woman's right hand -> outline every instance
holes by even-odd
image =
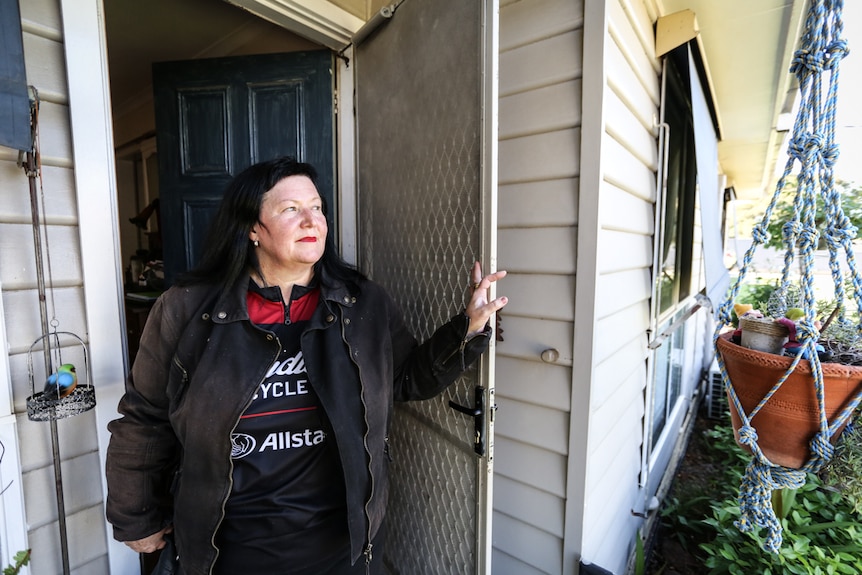
[[[164,547],[166,543],[164,539],[164,536],[172,531],[172,524],[159,531],[142,539],[134,541],[129,541],[123,542],[133,550],[139,553],[151,553]]]

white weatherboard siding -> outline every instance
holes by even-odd
[[[498,575],[572,572],[564,563],[565,514],[572,380],[572,362],[578,210],[583,2],[568,0],[522,0],[515,2],[501,2],[500,19],[499,196],[498,239],[499,268],[509,270],[502,291],[511,301],[502,315],[503,341],[497,345],[496,392],[498,408],[496,421],[492,571]],[[560,352],[555,364],[541,362],[541,352],[551,348]]]
[[[26,356],[32,342],[42,335],[37,289],[33,233],[30,223],[29,184],[23,170],[16,165],[17,152],[0,146],[0,268],[9,371],[17,423],[26,517],[28,540],[33,550],[30,573],[56,573],[62,571],[49,423],[30,422],[26,414],[26,398],[31,395]],[[38,90],[41,101],[39,134],[42,164],[41,187],[47,211],[47,246],[50,250],[50,265],[55,289],[48,296],[48,317],[56,316],[61,331],[71,331],[88,341],[72,141],[64,50],[64,32],[58,0],[29,0],[20,2],[27,81]],[[70,559],[73,573],[108,573],[101,473],[95,412],[90,412],[58,422]],[[64,348],[63,359],[84,366],[78,346]],[[34,354],[34,365],[41,365],[42,353]],[[44,381],[36,381],[37,392]],[[8,456],[12,447],[6,446]]]
[[[603,43],[597,42],[595,30],[584,39],[600,45],[604,63],[603,76],[584,73],[585,103],[584,118],[598,113],[604,122],[600,126],[583,124],[584,142],[599,130],[601,156],[598,174],[590,179],[584,170],[581,175],[581,194],[587,194],[591,186],[598,197],[594,216],[598,222],[593,250],[588,249],[584,225],[579,234],[578,268],[581,272],[594,255],[595,288],[593,318],[575,318],[576,333],[583,331],[592,335],[590,355],[580,355],[576,336],[575,362],[590,360],[589,410],[584,484],[581,556],[616,573],[623,573],[642,520],[631,512],[643,513],[651,492],[640,488],[640,481],[651,471],[650,485],[657,485],[666,469],[671,449],[663,447],[652,468],[643,469],[644,421],[651,407],[644,402],[650,382],[648,339],[650,308],[658,154],[656,122],[660,112],[660,61],[655,57],[653,26],[659,11],[652,0],[610,0],[585,17],[585,26],[606,26]],[[689,408],[688,394],[700,377],[704,350],[708,348],[708,315],[702,311],[687,322],[682,353],[684,400],[670,419],[660,443],[672,447],[678,437],[679,428]],[[693,294],[704,286],[700,244],[700,228],[695,229]],[[583,206],[592,204],[581,202],[581,221],[591,216]],[[583,150],[582,163],[586,166],[588,150]],[[584,49],[589,58],[592,44]],[[587,279],[577,285],[591,285]],[[575,521],[569,511],[568,522]]]
[[[501,292],[511,299],[502,315],[503,340],[496,348],[496,422],[492,569],[495,575],[574,574],[579,557],[622,574],[642,521],[630,513],[644,508],[642,450],[648,370],[647,331],[649,324],[657,145],[654,118],[658,116],[660,67],[652,48],[658,0],[501,0],[500,27],[498,267],[510,271]],[[104,520],[102,479],[105,427],[122,388],[123,356],[120,320],[116,230],[104,224],[116,218],[111,176],[110,126],[104,126],[109,105],[103,100],[104,62],[98,62],[100,0],[21,0],[28,81],[38,87],[43,101],[40,130],[54,292],[60,329],[73,331],[90,343],[99,405],[95,411],[59,422],[71,564],[76,575],[109,573],[108,540]],[[25,351],[40,332],[27,183],[14,151],[0,147],[0,278],[10,377],[18,429],[27,536],[34,551],[32,573],[59,573],[59,544],[48,424],[29,422],[24,409],[29,390]],[[702,312],[686,331],[684,386],[699,375],[709,331]],[[112,553],[113,573],[127,573],[137,561],[133,554]],[[555,362],[542,362],[542,351],[553,349],[559,354]]]
[[[592,356],[576,357],[576,361],[592,362],[584,501],[582,558],[617,573],[623,573],[641,519],[631,514],[644,509],[639,484],[642,456],[644,401],[647,379],[648,337],[656,187],[657,151],[655,122],[660,104],[659,64],[655,57],[652,27],[655,12],[638,0],[610,0],[584,25],[604,27],[604,77],[590,76],[593,97],[583,115],[600,113],[604,123],[583,136],[591,138],[600,127],[601,153],[600,171],[589,183],[582,177],[582,193],[587,194],[587,185],[599,187],[590,191],[598,196],[595,216],[598,222],[594,243],[595,295],[593,323],[576,321],[577,330],[592,330]],[[579,243],[588,241],[581,233]]]

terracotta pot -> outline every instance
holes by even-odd
[[[809,442],[819,430],[819,411],[813,375],[808,361],[801,360],[791,375],[750,422],[758,434],[758,444],[766,457],[774,464],[790,468],[800,468],[810,459]],[[792,357],[761,352],[734,344],[730,340],[732,333],[719,335],[717,348],[724,361],[728,376],[745,412],[749,414],[787,370],[793,361]],[[862,387],[862,367],[825,362],[822,366],[824,381],[827,420],[831,423],[834,418]],[[731,418],[737,443],[741,419],[731,401]],[[831,438],[834,444],[844,426]]]

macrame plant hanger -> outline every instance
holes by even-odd
[[[41,168],[38,133],[39,100],[36,88],[30,87],[31,149],[19,154],[19,164],[24,170],[29,181],[30,201],[35,252],[35,266],[42,335],[31,344],[27,359],[30,390],[31,395],[27,399],[28,418],[33,421],[47,421],[50,425],[51,442],[63,573],[69,575],[70,571],[68,544],[57,420],[80,414],[95,407],[95,393],[92,383],[92,374],[86,345],[81,338],[72,332],[58,331],[50,259],[45,208],[44,190],[41,184]],[[83,363],[76,370],[78,383],[70,393],[62,397],[59,388],[59,376],[56,390],[52,390],[43,382],[63,364],[61,343],[70,343],[81,348]],[[34,352],[38,353],[41,347],[44,364],[44,378],[37,378],[33,357]],[[50,293],[52,318],[48,317],[48,293],[46,289],[46,270]],[[37,379],[42,390],[36,391]]]
[[[766,527],[765,550],[777,553],[782,543],[781,525],[772,507],[772,492],[777,489],[802,487],[808,472],[816,473],[832,458],[834,448],[832,440],[849,421],[862,396],[862,389],[858,386],[831,421],[827,421],[823,367],[816,348],[820,333],[816,323],[814,284],[814,253],[820,234],[814,222],[818,202],[823,206],[826,218],[823,231],[829,254],[829,262],[838,314],[835,321],[862,334],[862,324],[852,326],[845,313],[846,296],[839,257],[843,252],[857,310],[862,310],[862,282],[856,267],[852,244],[856,231],[842,210],[840,194],[835,185],[833,167],[838,155],[838,147],[834,140],[839,64],[848,52],[846,41],[842,37],[843,0],[811,0],[801,41],[790,69],[799,81],[800,105],[794,124],[785,167],[762,219],[752,230],[752,244],[745,254],[739,274],[719,312],[719,322],[714,336],[718,362],[727,394],[741,421],[737,436],[739,443],[749,448],[753,455],[742,480],[739,495],[740,517],[735,524],[743,533]],[[768,239],[766,226],[797,160],[800,164],[793,206],[793,218],[784,224],[782,231],[785,250],[784,265],[776,296],[782,315],[788,307],[801,307],[805,315],[797,324],[798,341],[802,344],[802,350],[750,413],[746,413],[728,374],[719,339],[720,332],[731,323],[731,311],[756,249]],[[782,467],[771,462],[758,445],[758,436],[752,421],[801,363],[807,373],[817,401],[818,432],[810,439],[808,459],[801,468]],[[798,270],[801,301],[792,301],[791,269]],[[792,264],[798,252],[798,265]]]

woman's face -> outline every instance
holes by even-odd
[[[322,200],[313,182],[306,176],[299,175],[286,177],[263,195],[258,222],[252,229],[249,235],[250,240],[260,242],[256,249],[262,272],[273,280],[283,276],[310,273],[312,267],[323,255],[328,228],[322,207]]]

